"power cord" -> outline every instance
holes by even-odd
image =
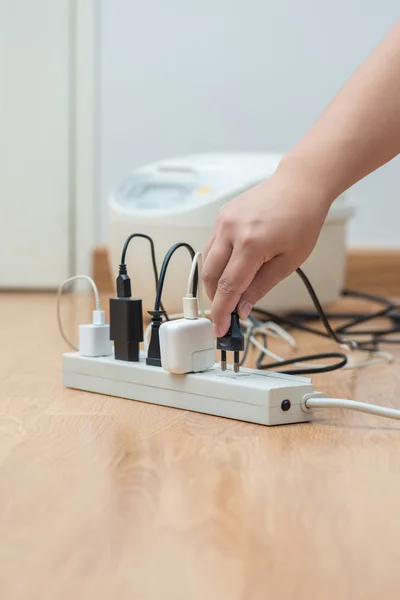
[[[321,321],[325,328],[328,335],[341,346],[346,347],[351,350],[357,349],[359,346],[358,342],[343,337],[339,335],[332,327],[329,321],[313,287],[310,281],[301,268],[297,268],[296,272],[299,276],[303,282],[313,302]]]
[[[381,297],[362,293],[354,293],[347,290],[342,294],[348,296],[353,295],[358,298],[385,304],[383,308],[370,315],[350,315],[351,321],[335,329],[331,325],[330,318],[343,318],[343,315],[327,315],[321,305],[312,285],[302,269],[297,269],[297,273],[306,287],[315,306],[315,312],[309,311],[300,311],[284,317],[255,307],[253,312],[269,319],[273,319],[278,324],[301,330],[323,337],[333,339],[337,344],[350,350],[361,350],[367,352],[367,360],[353,364],[349,364],[346,356],[341,353],[316,354],[311,356],[304,356],[286,360],[274,355],[250,336],[250,340],[260,349],[261,353],[257,360],[257,368],[262,369],[270,369],[289,364],[302,367],[296,370],[289,370],[293,374],[311,374],[327,372],[341,368],[359,368],[380,362],[389,362],[393,359],[390,353],[380,351],[377,345],[378,340],[377,335],[387,335],[395,330],[379,330],[371,332],[361,332],[350,330],[354,326],[376,318],[388,316],[400,307]],[[332,365],[324,365],[320,367],[302,364],[308,360],[321,360],[321,358],[340,358],[339,362]],[[325,331],[313,328],[304,323],[311,319],[319,318],[324,326]],[[372,339],[365,341],[356,341],[343,336],[348,334],[355,335],[375,335]],[[276,359],[276,363],[263,364],[265,354]],[[396,340],[384,340],[390,343],[396,343]]]
[[[386,317],[393,321],[393,328],[385,330],[387,334],[400,331],[400,312],[395,312],[400,309],[399,305],[383,297],[356,291],[344,289],[341,294],[344,298],[355,298],[374,303],[382,304],[383,306],[380,310],[370,313],[339,312],[333,313],[325,313],[328,320],[345,320],[345,323],[335,329],[336,333],[342,333],[355,326],[382,317]],[[289,316],[294,322],[294,327],[299,323],[303,323],[321,317],[317,311],[300,311],[291,312]],[[361,332],[351,332],[354,333],[366,334],[370,335],[376,331],[368,332],[364,330]]]
[[[377,311],[370,313],[349,313],[343,312],[329,313],[325,313],[327,318],[331,321],[339,319],[342,323],[339,327],[335,328],[336,333],[349,335],[367,339],[362,339],[357,342],[358,348],[367,351],[379,351],[379,344],[400,344],[400,335],[395,339],[388,338],[387,336],[400,333],[400,306],[385,298],[376,295],[344,289],[342,293],[342,297],[354,298],[383,305],[383,307]],[[296,311],[285,317],[288,321],[287,325],[294,328],[301,329],[320,335],[325,335],[325,333],[308,327],[305,323],[320,318],[318,311]],[[353,329],[358,325],[363,324],[382,318],[389,319],[392,323],[392,327],[383,329],[374,329],[370,330],[366,329],[358,330]]]
[[[186,319],[197,319],[199,311],[203,318],[205,317],[203,293],[202,282],[201,278],[197,278],[197,295],[194,294],[195,286],[195,279],[197,275],[202,269],[202,253],[197,252],[193,259],[188,280],[186,295],[183,299],[183,317]]]
[[[136,238],[140,238],[144,239],[148,241],[150,245],[151,257],[154,276],[155,282],[155,288],[157,292],[157,290],[159,277],[156,259],[154,242],[152,238],[146,234],[138,233],[132,233],[127,239],[124,244],[123,249],[121,255],[121,259],[119,269],[119,275],[126,274],[126,256],[129,245],[132,239]],[[128,296],[131,296],[131,291],[129,290]],[[168,316],[166,312],[165,313],[166,318],[168,321]],[[164,309],[161,303],[162,311]]]
[[[161,308],[162,298],[162,294],[166,275],[171,258],[178,249],[183,248],[187,249],[193,262],[196,254],[193,248],[188,244],[184,242],[178,242],[171,247],[166,254],[161,268],[159,279],[157,286],[157,291],[154,306],[154,311],[159,311]],[[197,288],[199,279],[198,274],[198,269],[197,264],[195,270],[192,280],[192,292],[193,296],[197,296]]]
[[[105,324],[105,314],[101,307],[99,293],[96,285],[93,279],[86,275],[76,275],[67,279],[59,286],[57,294],[57,320],[60,333],[63,339],[73,350],[77,351],[84,356],[103,356],[112,354],[112,345],[110,339],[109,325]],[[64,331],[61,316],[61,298],[63,291],[67,285],[78,280],[85,280],[91,285],[95,298],[95,310],[93,310],[92,324],[81,324],[79,327],[79,347],[77,347],[69,340]]]
[[[192,261],[195,257],[195,252],[191,245],[184,242],[178,242],[171,247],[166,254],[162,265],[158,282],[154,308],[152,311],[148,311],[151,317],[151,337],[146,360],[146,364],[148,365],[161,367],[161,358],[159,334],[159,330],[165,316],[165,311],[162,307],[162,294],[168,266],[172,257],[177,250],[184,247],[190,254]],[[198,267],[197,264],[193,277],[192,294],[194,298],[197,294],[197,288],[199,279],[198,274]]]
[[[133,233],[125,241],[121,255],[121,261],[119,267],[118,276],[116,281],[117,297],[110,299],[110,332],[111,338],[114,342],[115,359],[120,360],[134,362],[139,361],[140,354],[139,351],[140,344],[143,340],[143,319],[142,300],[139,298],[132,298],[131,281],[127,272],[126,259],[126,255],[130,242],[135,238],[141,238],[147,240],[150,245],[151,255],[156,289],[157,291],[159,281],[155,253],[154,243],[151,237],[145,234],[139,233]],[[168,318],[166,313],[161,305],[164,315]]]
[[[363,402],[346,399],[307,397],[303,403],[303,409],[307,412],[315,409],[336,408],[347,409],[370,414],[391,419],[400,420],[400,410],[388,408],[370,404]]]
[[[61,314],[61,298],[63,291],[67,285],[75,281],[79,280],[83,280],[87,281],[91,285],[95,298],[95,310],[102,313],[100,305],[100,299],[97,287],[93,279],[86,275],[77,275],[67,279],[58,287],[57,296],[57,319],[59,331],[63,339],[74,351],[78,351],[78,348],[69,340],[64,331],[62,323]]]
[[[335,363],[321,366],[321,367],[316,366],[302,367],[297,369],[283,370],[279,370],[279,373],[297,375],[303,375],[323,373],[331,372],[342,368],[347,364],[348,360],[346,354],[335,352],[323,353],[302,356],[295,359],[279,360],[274,363],[264,364],[259,364],[257,369],[264,370],[269,370],[288,365],[300,365],[306,361],[312,361],[332,359],[340,359]]]

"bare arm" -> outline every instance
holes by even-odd
[[[330,206],[336,197],[355,183],[400,153],[400,22],[398,22],[381,44],[343,87],[336,97],[301,141],[283,159],[275,174],[268,180],[229,202],[220,212],[211,238],[205,252],[203,276],[208,295],[213,300],[212,315],[218,335],[223,335],[229,327],[230,313],[237,305],[241,314],[246,317],[253,305],[273,287],[303,263],[314,247]]]
[[[313,170],[315,176],[319,176],[330,199],[333,199],[352,185],[396,156],[400,150],[400,20],[381,44],[348,81],[300,143],[286,156],[287,163],[296,162],[299,169]]]

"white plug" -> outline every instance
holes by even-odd
[[[107,356],[113,354],[113,346],[110,337],[110,328],[109,324],[105,324],[105,314],[103,310],[97,309],[93,311],[93,320],[92,324],[83,324],[79,325],[79,352],[82,356],[93,357]]]
[[[194,297],[192,292],[194,277],[197,268],[201,271],[201,253],[195,253],[189,277],[187,293],[183,300],[183,310],[184,318],[174,321],[167,321],[160,326],[159,333],[161,365],[164,370],[172,373],[181,374],[204,371],[215,366],[216,358],[213,329],[212,323],[207,318],[198,318],[198,299]],[[202,316],[204,314],[202,299],[201,277],[198,281],[198,294]]]
[[[204,371],[213,367],[216,361],[216,357],[212,322],[205,318],[197,318],[195,319],[181,319],[174,321],[165,322],[160,326],[159,333],[161,360],[162,369],[171,373],[181,374]]]
[[[57,296],[57,314],[58,324],[61,335],[67,344],[81,355],[87,357],[95,357],[108,356],[113,354],[113,345],[110,339],[110,326],[105,323],[105,312],[101,310],[100,299],[97,287],[93,279],[86,275],[76,275],[67,279],[59,286]],[[76,348],[65,335],[62,323],[60,309],[60,302],[62,293],[65,286],[79,280],[85,280],[91,285],[95,298],[95,304],[96,308],[93,311],[92,323],[79,325],[79,343]]]

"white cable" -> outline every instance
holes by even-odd
[[[201,275],[200,277],[201,271],[200,272],[201,266],[201,262],[202,254],[199,252],[197,252],[194,257],[192,261],[191,267],[188,280],[187,289],[187,296],[189,296],[193,295],[193,286],[194,278],[196,271],[197,266],[199,271],[198,285],[200,284],[201,280]]]
[[[282,327],[273,322],[269,321],[255,327],[251,324],[249,325],[253,327],[253,332],[256,333],[258,332],[263,334],[264,333],[278,339],[281,338],[286,342],[293,348],[297,348],[297,343],[294,337],[283,329]]]
[[[294,337],[290,333],[285,330],[279,325],[271,321],[266,321],[268,322],[263,323],[261,327],[256,327],[254,331],[263,331],[264,327],[269,330],[269,334],[276,338],[281,338],[289,344],[293,348],[297,348],[297,343]]]
[[[78,351],[78,348],[73,345],[67,337],[64,332],[62,324],[60,310],[60,306],[61,296],[64,289],[68,284],[74,281],[83,279],[89,282],[93,290],[95,296],[95,300],[96,310],[101,312],[100,301],[98,290],[96,285],[93,279],[86,275],[76,275],[65,280],[59,287],[57,293],[57,317],[59,330],[61,335],[64,340],[73,350]]]
[[[367,356],[366,360],[358,362],[353,364],[349,363],[344,366],[343,369],[348,370],[360,368],[365,368],[374,365],[385,363],[389,363],[393,362],[394,358],[392,354],[388,352],[382,351],[371,351],[367,352]]]
[[[189,275],[186,295],[183,300],[184,314],[184,318],[196,318],[200,311],[201,317],[205,317],[201,274],[202,262],[202,256],[201,252],[197,252],[194,257],[192,263]],[[193,298],[193,284],[196,270],[196,268],[199,274],[197,286],[197,297]]]
[[[255,327],[254,322],[249,319],[241,319],[240,322],[242,326],[248,333],[251,329],[253,333],[258,333],[268,335],[277,339],[281,339],[287,343],[293,348],[297,348],[297,344],[295,338],[291,334],[287,332],[279,325],[271,321],[260,323]]]
[[[341,408],[372,414],[377,416],[400,420],[400,410],[387,408],[362,402],[347,399],[323,398],[308,398],[305,402],[306,409],[321,408]]]

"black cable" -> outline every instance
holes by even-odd
[[[346,297],[352,297],[383,305],[381,309],[370,314],[348,313],[325,313],[310,282],[300,268],[297,272],[306,286],[315,306],[316,311],[299,311],[284,317],[255,307],[255,312],[280,324],[310,333],[321,337],[332,338],[339,343],[349,343],[349,340],[341,338],[340,334],[349,335],[353,337],[368,337],[369,340],[351,341],[351,347],[370,352],[379,350],[379,344],[400,344],[400,339],[388,339],[386,336],[400,332],[400,312],[392,313],[400,310],[400,306],[381,296],[346,289],[341,294]],[[381,329],[354,331],[355,326],[383,317],[391,320],[394,326],[389,329]],[[327,333],[306,325],[305,322],[317,318],[321,319]],[[328,319],[336,320],[347,319],[347,322],[334,329]],[[262,365],[263,354],[257,360],[257,368],[271,368],[271,365]],[[293,359],[297,362],[308,360],[304,358]],[[344,364],[338,363],[332,370],[339,368]],[[297,374],[306,374],[302,369],[301,372],[296,371]],[[319,369],[311,372],[326,372]],[[314,355],[315,360],[321,355]]]
[[[300,375],[324,373],[333,371],[344,367],[348,361],[347,356],[342,353],[331,352],[333,353],[325,353],[303,356],[267,364],[260,364],[258,368],[264,370],[274,369],[278,367],[304,362],[337,358],[340,359],[339,362],[321,367],[315,367],[286,370],[280,370],[276,372],[284,374]]]
[[[344,333],[349,328],[370,320],[384,316],[391,318],[390,312],[396,308],[396,305],[388,305],[382,309],[373,313],[362,313],[348,312],[338,313],[326,312],[325,315],[330,321],[337,320],[345,320],[345,323],[334,329],[338,333]],[[289,317],[294,320],[303,324],[309,321],[319,319],[319,314],[315,311],[306,311],[301,310],[290,313]]]
[[[295,320],[289,317],[275,314],[270,311],[267,311],[256,306],[253,308],[253,312],[257,313],[261,315],[267,319],[272,320],[280,325],[285,325],[289,327],[317,335],[326,338],[330,339],[332,337],[325,332],[308,326],[303,325]]]
[[[312,300],[322,322],[326,330],[330,337],[340,345],[344,344],[349,346],[355,348],[357,347],[357,343],[351,340],[345,339],[338,335],[335,330],[331,327],[330,323],[325,314],[325,312],[317,296],[311,283],[305,274],[299,267],[296,271],[302,280]]]
[[[352,297],[380,304],[387,305],[391,304],[391,301],[381,296],[359,291],[351,290],[346,288],[342,290],[341,295],[345,297]]]
[[[341,368],[347,364],[347,357],[342,353],[330,353],[318,354],[294,358],[267,364],[263,364],[262,361],[265,357],[265,353],[261,352],[257,360],[256,367],[261,370],[267,370],[282,366],[315,360],[319,360],[335,358],[340,358],[341,360],[337,363],[321,367],[279,371],[281,374],[295,374],[299,375],[306,374],[312,374],[323,373],[333,371]],[[247,357],[251,341],[249,340],[254,333],[254,331],[261,323],[251,317],[253,324],[248,333],[243,356],[240,364],[243,365]],[[265,334],[261,337],[266,338]],[[266,339],[264,344],[266,348]]]
[[[305,274],[299,267],[296,271],[302,280],[314,304],[317,314],[325,328],[327,333],[321,331],[299,323],[293,316],[289,317],[282,317],[255,307],[254,311],[273,319],[278,323],[283,324],[323,337],[329,337],[335,341],[340,345],[347,345],[355,349],[366,349],[367,342],[359,342],[342,337],[340,333],[349,333],[349,327],[376,318],[389,315],[392,310],[399,310],[398,306],[393,304],[383,297],[361,292],[353,292],[350,290],[344,290],[344,296],[353,296],[362,299],[383,304],[386,307],[368,316],[357,316],[352,323],[348,323],[335,330],[332,327],[311,283]],[[373,331],[361,335],[387,335],[399,329],[392,329],[390,330]],[[350,332],[354,335],[359,332]],[[372,340],[375,348],[376,342]],[[298,314],[301,316],[301,310]]]
[[[386,307],[367,316],[364,315],[357,317],[341,326],[336,329],[336,331],[341,332],[347,331],[346,333],[350,332],[355,326],[379,318],[386,317],[390,318],[390,312],[400,309],[398,305],[390,305]],[[400,330],[400,327],[396,329],[393,327],[392,331]],[[388,329],[384,331],[389,331]],[[351,333],[356,333],[355,331]]]
[[[302,280],[315,306],[315,312],[309,311],[300,311],[296,313],[292,313],[288,316],[275,315],[256,306],[253,310],[256,314],[260,314],[267,319],[271,319],[280,324],[322,337],[334,339],[340,346],[344,344],[353,349],[358,349],[366,351],[375,351],[379,349],[379,344],[385,343],[392,344],[400,344],[400,339],[387,339],[386,336],[400,331],[400,313],[390,314],[400,310],[400,306],[381,296],[344,289],[342,295],[346,297],[352,297],[384,305],[381,309],[369,314],[345,314],[335,313],[328,316],[322,307],[311,283],[300,268],[296,271]],[[342,368],[347,362],[347,356],[341,353],[332,353],[318,354],[286,360],[281,362],[271,363],[266,365],[261,362],[264,357],[263,352],[257,360],[257,368],[262,369],[271,369],[281,366],[302,362],[332,358],[339,358],[340,362],[320,368],[299,369],[279,372],[301,375],[328,372]],[[383,317],[391,319],[395,326],[389,329],[354,331],[355,326]],[[325,331],[313,328],[305,324],[306,320],[318,318],[322,321]],[[328,319],[351,319],[334,330]],[[368,336],[372,339],[362,341],[350,340],[343,338],[341,334],[356,336]]]
[[[157,291],[154,307],[154,311],[159,311],[161,306],[161,300],[163,288],[168,267],[170,261],[173,255],[178,249],[182,247],[186,248],[189,252],[193,261],[195,254],[194,249],[188,243],[180,242],[175,244],[170,248],[165,256],[161,269],[160,275],[158,280]],[[198,276],[198,268],[197,266],[193,282],[193,288],[192,293],[195,298],[197,294]]]
[[[138,233],[133,233],[125,241],[121,255],[121,259],[120,263],[121,267],[126,265],[126,254],[130,243],[132,239],[136,238],[140,238],[145,239],[150,242],[151,256],[152,264],[155,282],[156,291],[157,291],[159,279],[156,259],[154,242],[152,238],[146,234]],[[161,303],[161,307],[165,314],[166,319],[169,320],[166,312]]]
[[[335,333],[356,336],[386,336],[400,331],[400,313],[390,314],[394,311],[398,311],[400,306],[382,297],[360,292],[360,293],[349,290],[345,290],[343,295],[362,299],[369,301],[383,304],[385,307],[376,312],[366,314],[354,313],[325,313],[326,319],[335,320],[351,319],[335,329]],[[308,326],[304,325],[305,322],[319,318],[321,314],[317,311],[298,311],[286,317],[287,324],[289,324],[295,328],[317,334],[317,331]],[[368,322],[381,317],[385,317],[393,322],[394,326],[390,329],[354,331],[354,327],[360,324]],[[358,348],[366,350],[365,344],[369,342],[357,342]],[[376,340],[371,340],[374,345],[374,349],[376,349]]]
[[[189,252],[193,261],[195,254],[194,249],[187,243],[180,242],[173,245],[165,255],[158,281],[157,290],[154,306],[154,310],[148,312],[151,316],[151,334],[146,361],[146,365],[161,367],[161,356],[159,334],[159,330],[162,324],[162,320],[165,313],[162,307],[161,299],[166,275],[169,263],[173,255],[178,249],[182,247],[186,248]],[[197,264],[193,280],[192,294],[196,298],[197,292],[199,270]]]
[[[264,316],[267,319],[274,320],[277,324],[308,333],[310,333],[327,339],[331,339],[329,335],[324,331],[304,325],[293,318],[285,317],[264,310],[257,307],[254,307],[253,311]],[[370,340],[366,341],[357,341],[357,349],[368,351],[374,351],[378,349],[374,340]],[[351,332],[355,335],[362,333],[363,332]],[[315,318],[319,318],[318,312],[313,317]],[[394,333],[391,329],[388,333]]]

